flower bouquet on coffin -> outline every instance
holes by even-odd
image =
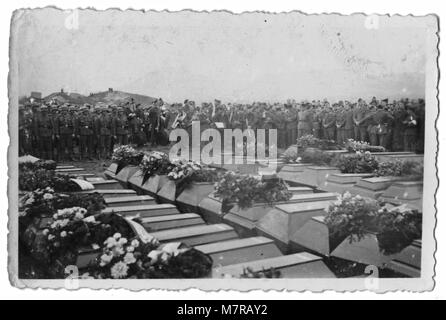
[[[32,192],[26,194],[19,200],[19,234],[22,235],[31,225],[33,231],[28,231],[35,233],[36,231],[45,227],[50,223],[53,216],[53,213],[60,209],[63,209],[78,206],[85,208],[92,214],[98,213],[106,206],[102,195],[97,193],[87,194],[76,194],[68,195],[54,192],[54,189],[48,187],[44,189],[38,189]]]
[[[132,147],[128,145],[123,145],[114,149],[112,156],[112,161],[118,165],[115,172],[116,176],[124,167],[129,166],[138,166],[142,159],[144,154],[140,151],[138,151]]]
[[[177,197],[191,181],[192,177],[198,172],[202,170],[202,166],[198,163],[193,161],[179,160],[175,160],[172,164],[171,171],[167,174],[168,180],[162,187],[157,194],[158,197],[161,201],[166,202],[173,203]]]
[[[117,233],[105,240],[101,255],[96,259],[96,264],[90,267],[87,273],[83,274],[82,278],[115,279],[174,278],[201,278],[209,275],[213,264],[212,259],[199,251],[192,248],[184,248],[181,243],[168,243],[161,246],[156,239],[148,242],[144,242],[137,239],[128,239]]]
[[[198,212],[198,207],[201,201],[214,191],[214,184],[219,178],[219,174],[215,168],[200,166],[201,170],[196,170],[192,169],[192,173],[181,179],[181,180],[176,187],[176,204],[185,212]],[[191,166],[195,168],[195,165]]]
[[[369,142],[363,141],[356,141],[353,139],[348,139],[344,144],[344,148],[348,150],[350,152],[359,152],[357,151],[363,152],[367,151],[372,152],[385,152],[386,150],[384,147],[380,146],[373,146],[368,143]],[[381,126],[378,130],[382,130]]]
[[[222,212],[227,213],[224,217],[224,221],[232,225],[240,232],[244,235],[252,235],[257,221],[261,219],[267,212],[273,208],[274,203],[288,200],[292,197],[292,193],[288,189],[286,184],[280,178],[268,178],[256,176],[242,175],[238,175],[230,172],[225,174],[216,186],[216,191],[215,195],[219,197],[223,200],[222,207]]]
[[[42,168],[32,170],[23,170],[19,171],[19,191],[32,191],[38,189],[44,189],[47,187],[53,188],[57,192],[70,192],[81,191],[81,187],[74,181],[74,177],[67,175],[62,174],[58,174],[53,170],[49,170]]]
[[[141,189],[145,191],[154,196],[160,190],[162,186],[167,180],[167,174],[171,171],[173,166],[166,154],[159,152],[155,151],[148,154],[145,154],[139,166],[139,173],[142,177],[142,184]]]
[[[330,206],[325,220],[330,232],[330,241],[335,243],[336,247],[332,253],[332,256],[365,264],[373,264],[379,267],[384,267],[399,253],[417,239],[421,238],[422,215],[418,211],[410,209],[405,206],[392,207],[388,205],[382,206],[378,201],[358,196],[353,197],[347,191],[338,201]]]

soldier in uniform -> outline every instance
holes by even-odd
[[[122,107],[118,107],[117,112],[118,112],[117,116],[115,120],[116,134],[117,143],[120,145],[124,145],[128,144],[129,130],[129,122],[127,117],[124,113],[124,111]]]
[[[80,150],[79,145],[80,145],[78,136],[77,135],[76,129],[78,116],[76,107],[71,105],[69,106],[68,107],[68,111],[70,116],[75,124],[75,137],[72,139],[73,151],[74,156],[76,153],[75,149],[77,150],[78,158],[80,157]]]
[[[42,105],[40,111],[40,117],[38,117],[35,126],[35,131],[37,134],[37,140],[39,144],[39,156],[44,159],[53,159],[53,137],[54,133],[53,122],[50,117],[48,113],[48,108],[46,105]]]
[[[355,134],[355,140],[360,141],[365,141],[363,142],[369,141],[368,132],[368,125],[367,120],[365,120],[368,115],[369,110],[366,104],[362,99],[361,102],[358,107],[356,113],[354,113],[353,119],[354,121],[356,130],[358,135]]]
[[[313,111],[312,124],[313,136],[317,138],[322,138],[322,116],[322,112],[319,106],[315,105]]]
[[[73,138],[75,135],[75,122],[68,112],[68,106],[65,105],[61,107],[61,115],[57,118],[56,122],[55,131],[56,137],[59,141],[58,150],[59,158],[64,160],[68,160],[72,161],[73,160],[72,156],[73,152]]]
[[[92,115],[94,123],[93,144],[93,152],[94,156],[96,159],[100,159],[100,130],[98,126],[97,127],[98,122],[99,121],[97,121],[100,116],[101,112],[101,108],[98,106],[94,106]]]
[[[406,114],[403,123],[405,127],[403,136],[404,142],[404,150],[407,151],[415,152],[417,147],[417,130],[418,120],[416,115],[413,109],[413,105],[408,105],[406,108]]]
[[[148,120],[150,128],[150,142],[152,147],[156,147],[157,145],[157,131],[159,128],[160,114],[160,110],[159,105],[163,105],[162,100],[160,101],[157,99],[154,103],[154,105],[150,108],[148,116]],[[185,124],[188,125],[189,123]]]
[[[30,145],[30,140],[32,121],[25,113],[25,110],[23,105],[19,105],[19,156],[25,155],[30,153],[31,150]]]
[[[337,111],[336,114],[336,131],[337,143],[339,144],[343,144],[346,139],[345,138],[345,128],[346,120],[345,113],[346,113],[342,105],[338,105]]]
[[[93,116],[89,112],[87,107],[83,106],[81,109],[81,115],[78,117],[76,129],[80,144],[79,148],[80,150],[80,158],[83,159],[93,160],[92,156],[94,152],[93,147],[93,141],[92,137],[94,132],[94,127],[95,125]]]
[[[392,151],[402,151],[404,148],[404,142],[403,135],[405,127],[403,123],[405,119],[406,113],[405,111],[403,101],[402,103],[401,101],[396,103],[395,109],[393,113],[394,120],[393,124],[392,141],[392,148],[391,146]]]
[[[345,107],[344,118],[345,116],[344,136],[345,141],[349,139],[353,139],[354,137],[354,130],[353,111],[353,107],[355,107],[351,104],[346,104]]]
[[[309,110],[310,106],[308,102],[304,102],[301,106],[301,108],[298,114],[298,120],[299,118],[298,125],[298,137],[300,137],[311,134],[312,130],[312,124],[311,113]]]
[[[99,157],[102,159],[109,159],[111,156],[110,148],[111,142],[111,137],[115,135],[115,129],[114,122],[111,116],[107,111],[107,107],[100,107],[100,116],[96,120],[96,127],[99,133]]]
[[[336,125],[335,127],[336,119],[336,115],[332,107],[330,106],[329,106],[327,111],[324,116],[322,124],[325,132],[325,138],[329,140],[335,141],[336,139]]]
[[[296,144],[297,136],[297,115],[293,108],[293,105],[290,103],[286,105],[285,117],[286,143],[286,147],[287,147],[293,144]]]

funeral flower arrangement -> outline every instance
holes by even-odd
[[[327,214],[325,221],[330,231],[330,235],[337,238],[342,238],[349,237],[350,242],[359,241],[375,227],[375,222],[376,214],[380,207],[376,200],[362,197],[360,195],[352,196],[349,192],[345,192],[344,194],[338,197],[337,201],[333,203],[328,207]]]
[[[422,233],[422,215],[419,211],[410,209],[404,205],[396,207],[390,209],[386,208],[382,208],[378,211],[377,224],[378,233],[377,234],[378,243],[381,251],[386,255],[398,253],[417,239],[421,239]]]
[[[357,151],[355,154],[344,155],[336,158],[334,161],[334,166],[338,167],[341,173],[374,173],[378,168],[379,163],[373,155],[368,151],[364,152]]]
[[[291,146],[282,154],[282,158],[284,162],[288,164],[299,163],[302,159],[303,158],[299,157],[298,150],[296,146]]]
[[[202,170],[202,166],[197,162],[193,161],[180,160],[176,160],[172,163],[173,167],[172,169],[167,175],[170,180],[174,180],[175,181],[185,179],[187,179],[191,177],[196,173]]]
[[[170,161],[168,155],[164,153],[156,151],[154,151],[144,155],[139,165],[139,167],[143,175],[143,184],[149,178],[154,175],[165,175],[171,172],[173,165]]]
[[[350,242],[361,241],[367,234],[376,233],[380,250],[386,255],[397,253],[409,245],[415,240],[421,238],[422,214],[416,210],[409,209],[405,205],[391,208],[381,206],[379,202],[373,199],[365,198],[358,195],[352,196],[349,192],[345,192],[337,201],[329,206],[325,220],[330,232],[330,238],[344,239],[348,237]]]
[[[419,163],[415,161],[402,161],[398,159],[396,160],[392,160],[388,161],[380,162],[378,167],[374,172],[376,176],[388,176],[407,177],[411,179],[421,179],[423,176],[423,168],[424,170],[423,164]]]
[[[112,156],[112,161],[118,165],[118,167],[116,173],[117,173],[123,168],[126,166],[132,165],[133,166],[137,166],[141,161],[143,157],[143,153],[140,151],[138,151],[132,147],[128,145],[123,145],[114,149]]]
[[[82,207],[94,214],[105,208],[105,204],[103,196],[99,193],[83,194],[76,194],[68,195],[60,193],[56,193],[53,188],[48,187],[44,189],[37,189],[32,192],[29,192],[19,199],[19,208],[20,216],[23,217],[32,218],[51,215],[54,211],[54,210],[78,206]]]
[[[350,152],[356,152],[358,151],[363,152],[367,151],[372,152],[383,152],[387,150],[384,147],[380,146],[373,146],[368,143],[369,142],[363,141],[356,141],[353,139],[348,139],[344,144],[345,149],[346,149]]]
[[[310,163],[316,165],[327,166],[331,165],[335,158],[335,154],[329,153],[321,150],[315,149],[312,150],[308,149],[303,152],[303,153],[301,157],[301,161],[304,163]]]
[[[50,170],[42,168],[37,169],[29,169],[19,170],[19,190],[24,191],[32,191],[38,189],[43,189],[47,187],[51,187],[57,192],[66,192],[79,191],[82,189],[75,182],[70,179],[74,178],[68,175],[61,174],[57,174],[54,170]]]
[[[332,140],[322,139],[320,139],[310,134],[309,135],[305,135],[297,139],[297,146],[302,152],[306,150],[304,149],[311,148],[315,148],[323,150],[336,150],[340,149],[336,142]]]
[[[26,170],[33,170],[42,169],[51,170],[55,170],[57,166],[56,162],[52,160],[39,160],[35,162],[27,162],[19,163],[19,171]]]
[[[212,267],[212,259],[208,256],[192,248],[181,248],[181,243],[169,243],[161,246],[156,239],[146,242],[136,239],[128,239],[119,233],[115,233],[112,237],[106,238],[102,251],[95,264],[83,277],[90,276],[101,279],[150,278],[198,278],[208,276]]]
[[[230,209],[232,204],[236,204],[242,209],[249,208],[255,203],[265,203],[272,204],[273,202],[286,201],[290,199],[292,195],[288,190],[286,185],[282,180],[277,178],[271,179],[265,179],[261,177],[246,175],[240,175],[233,172],[226,172],[215,186],[215,196],[221,198],[223,202],[222,211],[227,213]]]

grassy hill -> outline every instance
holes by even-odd
[[[56,92],[51,94],[43,99],[47,101],[55,99],[63,103],[78,104],[99,104],[97,103],[106,104],[114,104],[118,105],[129,101],[133,98],[134,101],[143,105],[148,105],[152,103],[155,99],[155,98],[148,96],[137,94],[130,93],[119,91],[106,91],[102,92],[96,93],[86,96],[76,93]]]

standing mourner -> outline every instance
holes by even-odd
[[[54,132],[52,149],[53,159],[57,161],[58,161],[60,157],[59,150],[60,139],[59,138],[56,134],[56,132]],[[57,105],[49,105],[48,108],[50,118],[53,124],[54,131],[56,127],[57,120],[59,116],[58,109]]]
[[[56,137],[59,142],[58,147],[58,152],[60,160],[73,160],[72,153],[73,155],[73,138],[75,135],[75,121],[72,116],[68,112],[68,106],[64,105],[61,108],[61,113],[56,121],[55,131]]]
[[[290,103],[285,107],[287,107],[286,116],[286,145],[287,147],[296,143],[297,135],[297,114],[294,109],[292,104]]]
[[[417,128],[418,120],[416,115],[413,109],[413,105],[408,105],[406,108],[406,115],[403,122],[404,126],[405,126],[404,131],[403,140],[404,138],[404,150],[407,151],[415,152],[417,147]]]
[[[93,141],[92,137],[94,132],[94,120],[92,116],[89,112],[87,107],[83,106],[81,109],[81,115],[78,117],[76,129],[80,144],[79,148],[80,150],[80,158],[85,159],[92,160],[92,156],[94,152],[93,147]]]
[[[380,103],[377,108],[378,108],[377,112],[374,115],[374,121],[376,124],[376,132],[378,145],[383,147],[387,147],[388,142],[391,132],[390,127],[391,129],[391,123],[393,119],[389,112],[384,109],[384,104]]]
[[[128,144],[129,128],[129,122],[127,117],[124,113],[124,111],[122,107],[118,107],[117,112],[117,116],[115,120],[116,133],[117,143],[120,145],[124,145]]]
[[[71,116],[75,125],[75,137],[74,137],[72,142],[73,144],[73,154],[75,155],[76,153],[75,148],[77,151],[78,157],[80,157],[79,138],[77,135],[76,128],[77,124],[78,116],[77,112],[76,107],[71,105],[72,106],[68,106],[69,115]]]
[[[312,126],[313,134],[316,138],[322,138],[321,125],[322,127],[322,116],[320,108],[317,106],[315,106],[313,110],[312,122]]]
[[[341,145],[342,145],[345,140],[345,122],[346,124],[345,111],[342,105],[339,104],[335,106],[337,106],[336,119],[336,133],[337,143]]]
[[[354,105],[352,104],[346,104],[345,107],[344,118],[345,116],[344,136],[344,142],[349,139],[353,139],[354,137],[354,130],[353,111]]]
[[[311,134],[311,125],[312,123],[311,114],[309,110],[309,104],[308,102],[304,102],[301,106],[301,111],[299,111],[298,116],[299,121],[298,122],[298,137],[300,137]]]
[[[405,111],[403,102],[397,102],[395,106],[395,108],[393,114],[394,119],[392,131],[392,143],[391,150],[394,151],[402,151],[404,148],[404,140],[403,136],[405,127],[403,123],[405,119],[406,113]]]
[[[23,105],[19,105],[19,154],[20,156],[28,154],[32,151],[31,148],[31,141],[30,139],[32,131],[32,119],[26,114],[25,113],[25,109]]]
[[[377,126],[374,116],[376,112],[376,109],[375,104],[370,103],[370,109],[367,115],[362,121],[368,125],[367,128],[368,135],[370,140],[370,144],[375,146],[378,145]]]
[[[109,159],[111,156],[110,148],[111,142],[111,137],[115,135],[115,129],[114,122],[110,114],[109,115],[105,106],[100,109],[100,116],[96,120],[96,127],[98,128],[99,136],[99,154],[100,158],[105,159]]]
[[[359,141],[367,142],[369,141],[368,128],[369,125],[366,119],[366,118],[368,114],[368,109],[367,105],[365,101],[361,100],[361,103],[358,107],[358,111],[355,117],[354,118],[355,124],[358,129],[359,135],[356,139],[356,136],[355,139]]]
[[[335,124],[336,120],[336,116],[333,107],[329,106],[327,111],[324,115],[323,120],[324,137],[329,140],[335,141],[336,137],[336,126]]]
[[[37,140],[39,144],[39,156],[44,159],[53,159],[53,137],[54,133],[53,122],[50,117],[48,113],[48,108],[46,105],[42,105],[40,109],[40,116],[36,118],[35,131],[37,136]]]

